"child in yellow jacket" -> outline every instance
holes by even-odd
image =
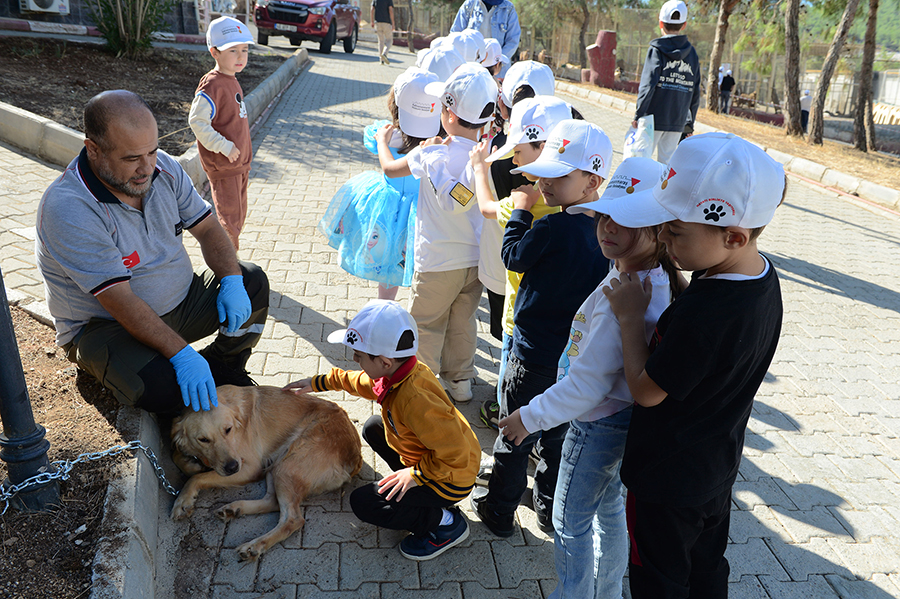
[[[395,301],[371,300],[351,321],[347,329],[335,331],[327,337],[330,343],[342,343],[353,349],[353,358],[363,370],[353,372],[333,367],[329,373],[294,382],[284,388],[305,391],[343,390],[356,396],[376,401],[381,407],[381,415],[374,415],[364,424],[362,436],[393,470],[382,479],[354,490],[350,496],[350,505],[357,517],[366,522],[391,529],[412,531],[399,545],[401,555],[416,561],[430,560],[465,540],[469,534],[467,522],[455,504],[470,494],[474,484],[481,456],[480,444],[463,415],[456,409],[432,371],[414,357],[418,349],[417,326],[412,316]]]

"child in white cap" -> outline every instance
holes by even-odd
[[[577,311],[571,323],[569,341],[559,361],[557,383],[499,422],[505,436],[516,444],[531,434],[571,422],[564,440],[553,510],[555,557],[559,584],[550,599],[622,597],[623,578],[627,565],[628,547],[623,485],[618,475],[633,404],[624,375],[619,325],[601,288],[625,271],[651,283],[653,296],[644,317],[644,338],[648,342],[658,317],[682,288],[680,274],[665,253],[665,247],[657,238],[659,226],[632,229],[620,226],[605,214],[605,206],[617,197],[625,200],[637,191],[651,188],[659,179],[665,166],[649,159],[636,157],[622,161],[599,200],[567,208],[569,212],[593,214],[600,249],[615,265]]]
[[[485,51],[481,64],[490,71],[493,76],[498,77],[503,67],[509,63],[510,59],[502,53],[502,48],[498,40],[491,38],[485,39]]]
[[[477,337],[475,314],[482,294],[482,284],[478,279],[479,245],[482,217],[476,208],[474,192],[463,179],[469,155],[494,112],[497,89],[495,81],[483,66],[469,63],[457,68],[446,83],[436,82],[425,87],[427,93],[438,93],[441,105],[441,123],[449,135],[445,140],[438,137],[428,140],[399,161],[400,168],[384,170],[388,176],[403,176],[411,174],[421,182],[416,217],[415,268],[408,310],[417,321],[420,340],[418,358],[437,372],[451,397],[459,403],[472,400],[471,380],[474,376],[474,360]],[[389,126],[379,131],[378,136],[387,137],[391,132]],[[382,153],[382,167],[387,166]]]
[[[189,115],[189,124],[198,141],[198,148],[201,164],[209,179],[212,197],[217,217],[237,250],[239,246],[239,236],[247,216],[248,206],[247,193],[252,157],[250,130],[242,89],[235,76],[246,67],[249,55],[249,45],[254,43],[248,27],[232,17],[223,16],[211,22],[206,35],[209,50],[217,66],[202,77],[194,96]]]
[[[515,169],[539,178],[539,190],[523,186],[512,193],[514,209],[505,229],[501,253],[506,269],[524,273],[515,304],[513,336],[501,389],[500,416],[505,417],[551,386],[557,380],[557,365],[568,340],[571,323],[577,309],[609,272],[609,261],[600,251],[592,218],[584,214],[573,214],[563,211],[535,221],[530,210],[542,196],[546,205],[564,208],[593,201],[599,197],[598,190],[608,175],[612,153],[610,141],[602,129],[585,121],[570,119],[559,122],[553,129],[537,160]],[[533,503],[539,527],[546,532],[553,531],[551,516],[563,441],[568,425],[562,424],[547,431],[530,435],[518,446],[499,434],[493,448],[494,467],[486,491],[480,487],[473,493],[472,504],[480,519],[497,536],[511,536],[514,532],[514,514],[527,485],[527,470],[531,448],[536,445],[540,458],[534,476]]]
[[[467,521],[455,504],[466,497],[473,488],[480,455],[480,445],[464,416],[456,409],[429,368],[415,359],[418,343],[415,320],[398,303],[386,300],[370,300],[351,321],[347,328],[332,332],[328,337],[329,343],[342,343],[353,350],[353,359],[362,370],[348,371],[334,367],[328,373],[288,384],[285,388],[302,392],[341,391],[378,402],[382,414],[371,416],[363,426],[362,436],[392,470],[386,477],[353,490],[349,499],[354,514],[364,522],[395,530],[408,530],[412,533],[401,541],[398,549],[404,557],[417,561],[430,560],[465,540],[469,533]]]
[[[683,32],[687,21],[687,8],[683,0],[668,0],[661,8],[659,14],[659,26],[663,36],[651,41],[642,71],[634,118],[632,126],[637,128],[637,120],[651,114],[654,122],[654,144],[659,162],[666,163],[686,130],[692,131],[700,101],[700,68],[697,53]]]
[[[367,171],[351,178],[336,192],[317,227],[326,238],[330,246],[338,250],[339,265],[347,272],[360,278],[377,282],[379,299],[395,299],[399,286],[410,287],[413,275],[414,235],[416,207],[419,193],[419,183],[411,176],[391,178],[380,171]],[[376,121],[365,129],[363,143],[368,150],[377,155],[384,152],[387,169],[426,139],[437,135],[440,130],[439,98],[425,92],[425,86],[438,80],[434,74],[411,67],[396,79],[388,95],[388,108],[392,118],[392,135],[376,141],[378,131],[390,123],[386,121]]]
[[[524,178],[523,185],[534,185],[537,179],[524,174],[511,175],[507,172],[514,167],[527,165],[537,159],[551,131],[556,124],[571,117],[571,107],[567,102],[550,96],[539,96],[522,100],[513,108],[506,143],[488,155],[490,141],[482,140],[470,153],[475,190],[480,210],[485,219],[482,229],[479,277],[487,288],[490,302],[491,332],[495,335],[495,328],[499,329],[501,345],[500,366],[498,374],[497,399],[486,402],[480,409],[480,416],[484,424],[498,429],[500,389],[513,332],[513,310],[522,274],[505,268],[501,256],[502,234],[513,210],[511,189],[501,188],[494,173],[495,165],[504,164],[508,177]],[[559,207],[548,207],[541,199],[530,210],[536,220],[548,214],[559,212]],[[500,305],[496,310],[494,295],[498,296]]]
[[[728,541],[732,486],[738,474],[746,428],[755,397],[776,351],[783,315],[780,287],[773,264],[757,250],[757,239],[783,199],[786,184],[783,167],[760,149],[732,134],[712,133],[687,138],[677,148],[657,184],[626,199],[613,200],[605,210],[616,223],[633,228],[662,225],[659,237],[673,261],[682,269],[694,272],[688,288],[662,313],[648,347],[643,314],[655,291],[627,272],[603,289],[621,326],[625,378],[635,402],[621,468],[621,479],[628,491],[626,508],[631,545],[629,575],[631,594],[634,599],[668,597],[727,597],[729,566],[724,554]]]

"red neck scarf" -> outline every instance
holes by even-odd
[[[380,405],[393,386],[406,378],[415,367],[417,363],[416,357],[412,356],[390,378],[386,376],[374,380],[373,385],[373,390],[377,395],[377,403]]]

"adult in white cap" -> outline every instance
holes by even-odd
[[[719,86],[720,94],[720,100],[719,105],[720,113],[727,115],[729,113],[731,105],[731,97],[736,83],[731,70],[727,69],[724,76],[721,81]]]
[[[801,117],[801,124],[803,128],[803,132],[806,133],[808,125],[810,109],[811,109],[812,98],[810,94],[810,90],[805,89],[800,99]]]
[[[497,39],[502,48],[502,53],[511,58],[516,55],[521,35],[521,30],[517,13],[511,0],[464,0],[450,29],[451,32],[460,32],[466,29],[474,29],[480,31],[485,39],[490,38]],[[505,74],[506,68],[501,69],[501,79]]]
[[[642,71],[633,125],[636,129],[638,119],[647,116],[653,116],[654,140],[658,162],[667,162],[686,129],[692,130],[700,100],[700,68],[697,53],[683,33],[687,19],[687,8],[683,0],[669,0],[661,7],[659,15],[659,26],[663,36],[651,41]]]

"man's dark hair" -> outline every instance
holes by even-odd
[[[107,138],[109,123],[116,118],[121,118],[123,114],[133,110],[143,108],[152,114],[152,110],[143,98],[137,94],[126,90],[113,90],[100,93],[89,100],[84,109],[83,120],[85,137],[91,140],[104,150],[109,148],[109,142]]]

